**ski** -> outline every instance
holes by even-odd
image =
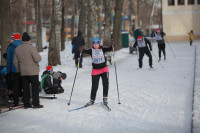
[[[107,104],[101,103],[102,107],[108,111],[111,111],[111,109]]]
[[[13,110],[19,109],[24,107],[23,103],[22,105],[21,105],[14,107],[1,108],[0,110],[0,114],[3,113]]]
[[[57,97],[55,97],[55,95],[50,96],[46,95],[48,96],[43,95],[45,96],[39,96],[39,98],[46,99],[57,99]]]
[[[46,99],[57,99],[57,97],[53,96],[39,96],[39,98]]]
[[[91,105],[87,106],[86,105],[76,108],[69,110],[68,111],[70,112],[80,110],[91,106],[101,104],[103,102],[97,102],[99,103],[95,103]]]

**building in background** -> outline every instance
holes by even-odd
[[[163,27],[163,31],[167,34],[166,39],[169,41],[173,41],[186,40],[190,39],[188,38],[188,34],[192,29],[194,32],[195,38],[199,38],[200,36],[200,0],[162,0],[162,9]]]

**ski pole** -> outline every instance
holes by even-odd
[[[116,82],[117,86],[118,100],[118,104],[122,104],[120,102],[119,94],[118,83],[117,73],[115,59],[115,54],[114,45],[112,45],[114,54],[113,53],[114,63],[115,70]],[[113,40],[113,38],[111,42],[112,44]]]
[[[151,53],[153,53],[153,54],[159,63],[162,67],[163,69],[164,67],[161,63],[156,56],[152,50]]]
[[[176,58],[176,57],[169,43],[166,41],[169,47],[175,58]]]
[[[71,92],[70,99],[68,103],[69,106],[70,104],[72,95],[74,87],[77,74],[80,62],[81,59],[80,59],[78,62],[76,71],[74,80]],[[81,51],[80,58],[81,58],[82,58],[82,53]]]

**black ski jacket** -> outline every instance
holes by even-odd
[[[106,62],[105,53],[106,52],[112,51],[113,47],[112,46],[108,47],[104,46],[102,46],[101,45],[100,50],[101,48],[104,54],[105,62],[104,62],[100,64],[96,64],[92,63],[93,69],[101,69],[107,66]],[[83,53],[85,53],[91,55],[92,58],[92,48],[91,48],[87,50],[83,49]]]
[[[83,38],[81,37],[82,33],[81,31],[78,31],[78,36],[73,38],[72,41],[72,45],[74,45],[73,52],[79,52],[79,48],[85,45],[85,42]]]
[[[149,45],[149,49],[152,50],[152,46],[150,41],[146,38],[144,38],[145,43],[146,47],[140,48],[139,46],[139,49],[148,48]],[[136,40],[133,46],[135,49],[138,45],[138,44],[137,40]],[[148,47],[147,45],[148,43]]]

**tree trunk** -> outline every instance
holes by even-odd
[[[135,17],[134,21],[135,27],[135,28],[133,29],[138,28],[139,24],[139,16],[138,18],[139,14],[139,5],[138,4],[139,0],[134,0],[134,8],[135,6],[134,11],[135,15],[134,13]]]
[[[72,15],[71,28],[71,38],[74,38],[75,30],[75,18],[76,14],[77,10],[76,12],[77,8],[77,6],[74,0],[72,0]]]
[[[94,0],[89,0],[88,3],[88,12],[87,27],[87,38],[86,45],[88,48],[91,47],[92,43],[92,40],[96,32],[95,26],[96,22],[96,19],[94,13],[95,13],[94,8],[95,10],[95,5]]]
[[[79,19],[78,30],[82,32],[82,37],[85,38],[86,36],[85,30],[86,28],[86,22],[87,16],[86,18],[87,14],[86,15],[87,11],[87,0],[81,0],[81,2],[80,7],[81,5],[80,10],[80,14]]]
[[[8,0],[0,0],[0,4],[1,16],[0,15],[1,19],[1,65],[5,66],[6,64],[6,62],[4,58],[3,59],[3,54],[6,53],[8,45],[9,45],[9,38],[11,37],[12,33],[12,27],[11,14],[10,1]]]
[[[102,4],[102,0],[98,0],[97,2],[96,0],[96,7],[98,19],[98,35],[100,40],[101,40],[103,35],[102,32],[102,27],[101,14],[103,5]]]
[[[54,66],[58,65],[58,64],[60,65],[61,64],[60,59],[60,50],[59,46],[60,38],[61,20],[61,14],[62,14],[61,10],[62,2],[59,1],[61,0],[53,0],[52,7],[52,12],[51,25],[50,36],[49,45],[48,60],[48,64]]]
[[[41,12],[40,8],[41,10],[40,5],[41,5],[40,0],[35,0],[35,10],[36,8],[35,13],[36,25],[37,29],[36,36],[36,46],[39,52],[42,52],[43,51],[42,40],[42,31],[41,16]]]
[[[116,0],[115,12],[114,21],[113,36],[113,38],[115,46],[115,50],[118,50],[122,48],[122,44],[121,33],[122,25],[121,27],[122,23],[122,14],[121,16],[123,4],[123,0]]]
[[[112,5],[112,1],[110,0],[104,0],[103,3],[104,1],[105,12],[104,10],[105,14],[104,21],[103,27],[104,25],[104,32],[103,41],[103,45],[108,46],[110,45],[111,35],[111,23],[112,25],[111,21],[111,17]]]
[[[62,52],[65,48],[66,35],[65,28],[65,23],[64,19],[65,13],[65,5],[64,0],[62,0],[62,21],[61,34],[61,50]]]

